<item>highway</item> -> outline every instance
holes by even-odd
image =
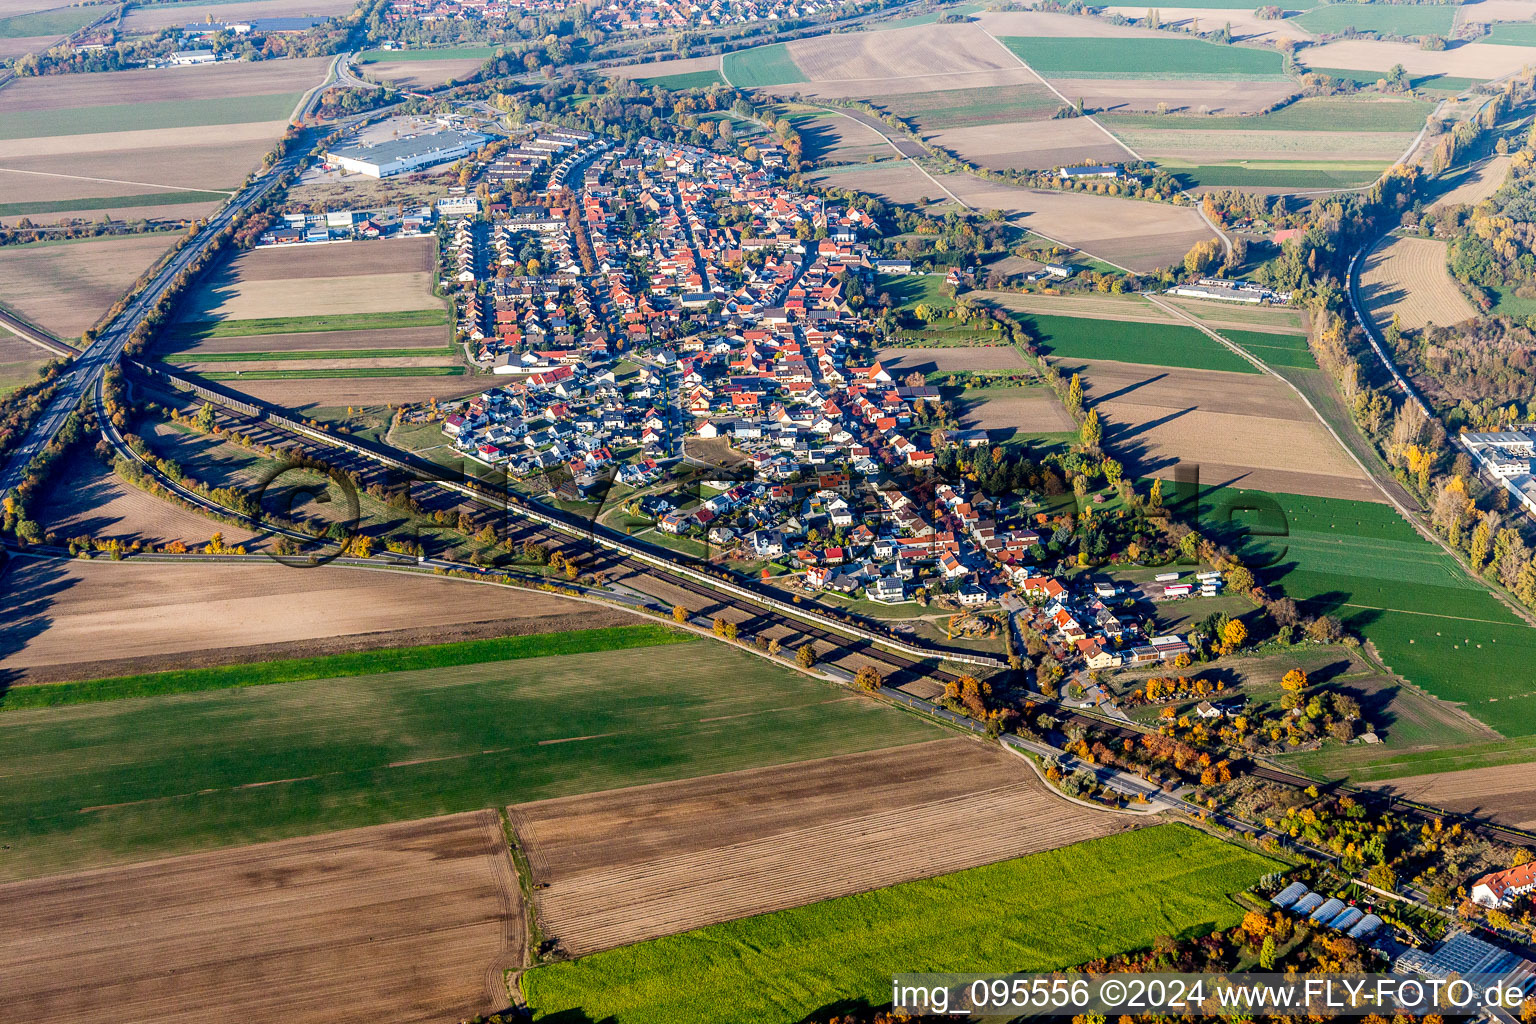
[[[70,414],[90,390],[98,386],[109,368],[117,364],[133,332],[181,272],[207,250],[222,230],[267,195],[280,178],[306,158],[307,149],[295,145],[292,150],[238,193],[210,219],[196,237],[173,255],[115,320],[75,360],[61,378],[61,382],[51,401],[31,426],[21,445],[13,451],[0,476],[0,494],[8,493],[20,483],[26,465],[56,437]]]

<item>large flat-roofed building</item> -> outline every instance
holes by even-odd
[[[1518,429],[1504,432],[1464,433],[1457,438],[1472,457],[1479,468],[1498,486],[1502,487],[1529,513],[1536,516],[1536,456],[1536,433]]]
[[[473,132],[448,130],[424,133],[408,138],[373,144],[366,144],[327,151],[327,160],[349,171],[379,178],[387,177],[450,161],[474,153],[487,141],[488,136]]]

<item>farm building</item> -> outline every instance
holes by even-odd
[[[1117,179],[1122,175],[1121,167],[1113,165],[1085,165],[1087,166],[1065,167],[1058,168],[1057,176],[1068,179],[1102,178]]]
[[[326,152],[326,159],[350,171],[377,178],[383,178],[454,160],[473,153],[488,140],[486,135],[466,131],[439,131],[376,144],[365,144]]]
[[[1529,982],[1534,965],[1514,954],[1468,934],[1459,933],[1449,938],[1432,954],[1419,949],[1410,949],[1397,958],[1393,965],[1395,971],[1415,973],[1433,978],[1463,977],[1474,974],[1493,974],[1510,975],[1509,982],[1517,984],[1521,981]]]
[[[1490,908],[1507,909],[1521,896],[1536,890],[1536,862],[1534,862],[1484,876],[1475,883],[1472,889],[1472,900],[1479,905]]]

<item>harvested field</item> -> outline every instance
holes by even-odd
[[[286,121],[269,121],[207,126],[191,126],[157,129],[133,129],[93,132],[67,136],[42,136],[7,140],[0,161],[4,166],[138,180],[131,174],[125,174],[119,154],[154,151],[139,159],[160,161],[142,166],[157,173],[145,176],[151,182],[179,167],[182,154],[192,161],[206,160],[198,153],[203,148],[228,149],[264,142],[264,148],[255,152],[253,162],[283,133]],[[58,161],[52,165],[32,157]],[[104,169],[118,173],[99,174]]]
[[[1359,270],[1362,298],[1378,324],[1385,327],[1396,313],[1405,329],[1418,329],[1432,323],[1444,326],[1461,322],[1477,315],[1476,310],[1462,293],[1447,267],[1447,244],[1439,239],[1394,238],[1372,251]]]
[[[878,361],[895,376],[902,376],[911,372],[1024,370],[1025,364],[1018,351],[1011,346],[960,346],[929,348],[904,347],[883,350],[876,354]]]
[[[1127,474],[1169,477],[1180,462],[1200,465],[1202,484],[1381,502],[1381,494],[1311,413],[1283,383],[1266,375],[1137,365],[1107,361],[1060,359],[1054,361],[1064,374],[1081,373],[1087,402],[1106,418],[1105,447],[1126,464]]]
[[[335,1020],[338,1005],[365,1019],[434,1022],[504,1009],[508,1001],[500,971],[518,965],[525,937],[518,884],[495,811],[479,812],[373,827],[0,886],[8,914],[0,945],[7,967],[7,996],[0,1008],[0,1022],[94,1024],[178,1022],[224,1018],[238,1005],[240,1020],[260,1024],[322,1024]]]
[[[448,343],[449,335],[446,326],[366,330],[326,331],[300,333],[170,339],[159,354],[167,358],[191,360],[204,356],[257,352],[285,352],[402,349],[419,349],[441,347]]]
[[[901,205],[922,205],[925,199],[928,203],[948,200],[945,190],[910,161],[893,159],[870,165],[855,165],[806,173],[803,177],[817,185],[858,190],[875,195],[889,202]]]
[[[615,78],[642,79],[693,74],[710,71],[719,71],[721,64],[719,55],[631,64],[602,70],[602,74]]]
[[[1055,394],[1045,387],[1019,388],[997,387],[964,392],[962,397],[961,426],[970,429],[984,429],[994,432],[1000,440],[1017,435],[1072,432],[1076,425]]]
[[[886,159],[895,155],[883,135],[857,119],[834,112],[817,111],[793,113],[787,115],[801,137],[805,158],[824,164],[864,164],[872,160]]]
[[[1150,159],[1194,165],[1207,165],[1228,161],[1345,162],[1374,161],[1386,166],[1396,161],[1415,138],[1417,132],[1357,132],[1344,136],[1332,131],[1278,131],[1153,129],[1116,127],[1115,134],[1132,148]]]
[[[367,77],[401,88],[431,88],[443,85],[450,81],[467,79],[487,62],[481,58],[447,58],[438,60],[385,60],[367,63],[362,69]]]
[[[929,92],[1041,86],[1041,79],[1027,68],[1016,66],[999,69],[907,75],[895,77],[845,79],[837,78],[821,81],[795,81],[764,87],[765,91],[784,96],[797,93],[810,97],[869,99],[877,104],[882,96],[893,93],[908,95]]]
[[[237,281],[231,273],[221,272],[204,284],[189,299],[181,317],[187,321],[263,319],[284,316],[296,317],[441,308],[441,301],[432,295],[430,273],[399,273],[362,276],[291,278],[276,280]]]
[[[177,540],[192,548],[206,545],[215,533],[221,533],[227,545],[245,545],[251,550],[260,550],[265,546],[257,540],[260,535],[242,527],[230,525],[156,497],[122,480],[90,454],[72,458],[44,497],[39,520],[45,529],[67,539],[85,536],[100,539],[140,540],[159,547]]]
[[[234,284],[319,277],[336,278],[401,273],[429,273],[435,262],[435,240],[429,236],[394,239],[288,247],[260,248],[243,253],[229,261],[226,273]]]
[[[0,59],[15,59],[30,53],[40,53],[62,40],[60,35],[44,35],[42,36],[12,37],[0,37]]]
[[[1495,156],[1482,161],[1458,175],[1456,186],[1437,199],[1435,206],[1444,207],[1459,205],[1475,205],[1493,194],[1506,179],[1511,161],[1508,156]]]
[[[10,334],[0,327],[0,397],[37,379],[38,373],[45,364],[55,358],[54,354]]]
[[[130,286],[171,244],[172,239],[165,235],[115,237],[57,244],[38,243],[0,248],[0,302],[62,338],[76,338],[104,314]]]
[[[1081,249],[1101,259],[1141,272],[1178,262],[1195,243],[1214,236],[1195,209],[1088,194],[1031,190],[990,182],[965,174],[935,175],[951,192],[969,205],[981,210],[1000,209],[1009,212],[1011,221],[1040,235]]]
[[[1164,296],[1163,300],[1184,310],[1206,325],[1218,330],[1227,329],[1291,335],[1304,332],[1306,327],[1304,310],[1265,306],[1248,306],[1217,301]]]
[[[976,293],[981,300],[1008,310],[1036,314],[1070,316],[1090,319],[1152,323],[1174,323],[1178,320],[1171,314],[1138,296],[1121,296],[1090,294],[1049,295],[1045,294],[990,291],[983,290]]]
[[[1014,67],[1016,63],[977,26],[968,24],[918,26],[905,29],[825,35],[791,41],[786,46],[790,58],[803,72],[804,80],[815,82],[855,79],[903,79],[1002,70]]]
[[[1081,77],[1053,77],[1052,82],[1064,95],[1083,98],[1086,108],[1098,112],[1136,112],[1156,110],[1159,103],[1166,103],[1170,110],[1200,113],[1242,114],[1263,110],[1295,94],[1297,90],[1291,82],[1237,82],[1168,79],[1162,80],[1113,79]]]
[[[953,152],[972,163],[991,169],[1052,169],[1066,165],[1089,162],[1113,162],[1127,159],[1128,152],[1089,117],[1025,122],[1012,122],[942,130],[927,136],[927,141]]]
[[[1043,85],[1038,83],[1017,85],[989,85],[984,87],[873,95],[870,101],[899,117],[915,120],[921,130],[953,129],[1005,122],[1047,119],[1060,107],[1061,101]]]
[[[481,376],[405,376],[311,379],[224,381],[223,385],[263,401],[305,411],[327,407],[417,403],[434,398],[445,400],[475,394],[501,384],[504,380]]]
[[[1518,828],[1536,828],[1536,764],[1513,764],[1426,775],[1404,777],[1367,785],[1399,797],[1458,813],[1489,819]]]
[[[150,69],[18,79],[0,91],[0,115],[29,111],[52,110],[64,111],[97,106],[118,106],[179,101],[201,101],[211,97],[248,97],[303,92],[324,79],[331,61],[330,57],[246,62],[231,62],[178,68]]]
[[[1230,25],[1234,40],[1275,42],[1280,39],[1311,39],[1311,33],[1292,19],[1270,20],[1259,18],[1252,9],[1217,9],[1129,5],[1105,7],[1101,9],[1104,14],[1112,16],[1116,14],[1139,20],[1147,17],[1149,9],[1156,9],[1162,25],[1177,28],[1198,28],[1204,31]]]
[[[1479,0],[1474,3],[1465,3],[1457,8],[1463,22],[1529,21],[1536,16],[1536,0]]]
[[[233,22],[254,18],[295,17],[302,16],[325,17],[346,14],[354,5],[348,0],[247,0],[247,2],[219,3],[212,12],[216,20]],[[202,12],[189,16],[187,9],[175,3],[134,8],[122,19],[123,34],[152,33],[167,27],[178,27],[193,21],[200,21]]]
[[[1400,63],[1410,75],[1440,75],[1469,78],[1479,81],[1500,77],[1520,70],[1530,59],[1530,49],[1520,46],[1470,43],[1441,51],[1426,51],[1413,43],[1356,39],[1331,42],[1320,47],[1309,47],[1305,53],[1307,67],[1338,68],[1385,73],[1386,69]]]
[[[529,857],[538,897],[541,918],[566,949],[576,955],[1059,847],[1134,827],[1134,819],[1070,805],[1045,791],[1028,766],[1013,756],[970,739],[954,738],[879,751],[511,807],[510,816]]]
[[[265,561],[218,566],[119,562],[51,562],[22,559],[10,563],[0,617],[7,627],[0,637],[0,671],[37,671],[46,678],[81,678],[100,673],[99,659],[134,663],[131,672],[189,665],[201,661],[221,664],[240,658],[240,650],[263,649],[270,658],[272,645],[303,649],[309,642],[411,629],[449,630],[470,620],[500,623],[504,633],[570,628],[575,614],[590,619],[596,612],[590,606],[532,592],[483,588],[466,591],[467,584],[425,575],[405,575],[330,567],[300,570]],[[473,612],[462,603],[473,594]]]

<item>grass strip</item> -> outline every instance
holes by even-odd
[[[292,350],[222,353],[202,353],[191,349],[169,354],[182,356],[180,361],[188,363],[210,363],[223,362],[340,359],[399,358],[412,357],[453,357],[457,352],[450,346],[433,348],[334,350]]]
[[[376,651],[359,651],[313,657],[151,673],[73,682],[12,687],[0,695],[0,710],[53,707],[145,697],[414,670],[446,668],[490,662],[608,650],[617,650],[687,642],[693,638],[661,625],[647,624],[486,639]]]
[[[401,327],[440,326],[448,323],[447,312],[440,307],[419,310],[263,318],[239,320],[203,320],[182,322],[171,329],[171,339],[175,341],[290,333],[314,333],[331,331],[380,330]]]
[[[465,374],[465,368],[457,366],[413,366],[409,367],[376,367],[254,370],[250,371],[192,371],[209,380],[221,381],[240,380],[254,381],[273,380],[375,378],[460,376]]]
[[[224,192],[193,190],[185,190],[110,197],[91,197],[32,202],[0,203],[0,216],[17,216],[81,210],[96,210],[174,205],[187,203],[224,202],[229,196]]]
[[[0,139],[50,137],[110,132],[286,121],[303,92],[248,96],[223,96],[186,100],[170,100],[52,109],[7,111],[0,123]]]
[[[702,89],[725,84],[724,79],[718,71],[710,69],[688,73],[667,74],[636,79],[640,84],[647,86],[658,86],[666,90],[679,91],[698,88]]]

